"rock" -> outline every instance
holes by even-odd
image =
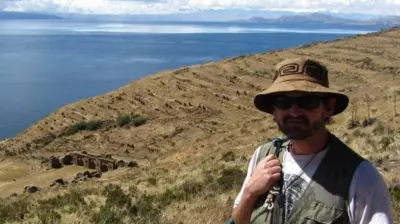
[[[57,169],[62,168],[62,164],[60,162],[59,158],[52,156],[50,157],[49,158],[49,167],[52,168],[53,168]]]
[[[41,189],[37,186],[29,185],[30,186],[25,186],[24,190],[24,194],[26,192],[30,193],[34,193],[40,190]]]
[[[78,179],[84,176],[84,174],[80,172],[78,173],[77,173],[74,179]]]
[[[69,154],[65,156],[62,158],[62,163],[65,165],[72,165],[73,160],[73,156]]]
[[[125,167],[127,165],[125,161],[121,160],[120,159],[117,163],[117,166],[120,167]]]
[[[92,178],[93,177],[90,171],[86,171],[82,174],[88,178]]]
[[[68,184],[68,181],[65,180],[61,178],[54,180],[52,184],[51,183],[50,187],[58,185],[56,186],[63,186]]]
[[[92,177],[99,178],[101,178],[102,174],[100,171],[94,171],[91,173]]]
[[[134,167],[138,167],[138,165],[136,161],[131,161],[126,165],[129,167],[133,168]]]

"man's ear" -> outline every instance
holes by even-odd
[[[277,109],[273,108],[272,115],[272,119],[275,123],[276,121],[276,110]]]
[[[332,97],[332,98],[329,99],[327,103],[325,108],[326,110],[326,117],[331,117],[335,109],[336,101],[336,99]]]

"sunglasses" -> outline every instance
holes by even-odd
[[[273,105],[275,107],[282,110],[286,110],[292,107],[293,104],[296,104],[299,108],[310,111],[317,108],[320,104],[325,98],[325,97],[313,95],[306,95],[308,96],[293,97],[283,96],[279,96],[274,100]]]

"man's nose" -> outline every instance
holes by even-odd
[[[302,114],[303,113],[301,107],[300,109],[296,103],[293,103],[291,107],[287,110],[288,113],[294,117],[295,117]]]

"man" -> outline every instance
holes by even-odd
[[[374,166],[356,153],[325,128],[325,123],[332,117],[344,111],[348,106],[349,98],[345,95],[329,88],[328,71],[324,65],[316,60],[308,58],[296,58],[285,60],[276,65],[276,73],[273,84],[266,90],[256,95],[254,102],[255,106],[261,111],[271,114],[279,129],[287,137],[282,139],[259,146],[253,154],[243,186],[235,201],[231,222],[236,224],[259,223],[275,224],[286,223],[305,223],[309,224],[326,223],[340,224],[344,223],[359,224],[371,223],[382,224],[390,224],[394,222],[391,207],[390,195],[383,179]]]

